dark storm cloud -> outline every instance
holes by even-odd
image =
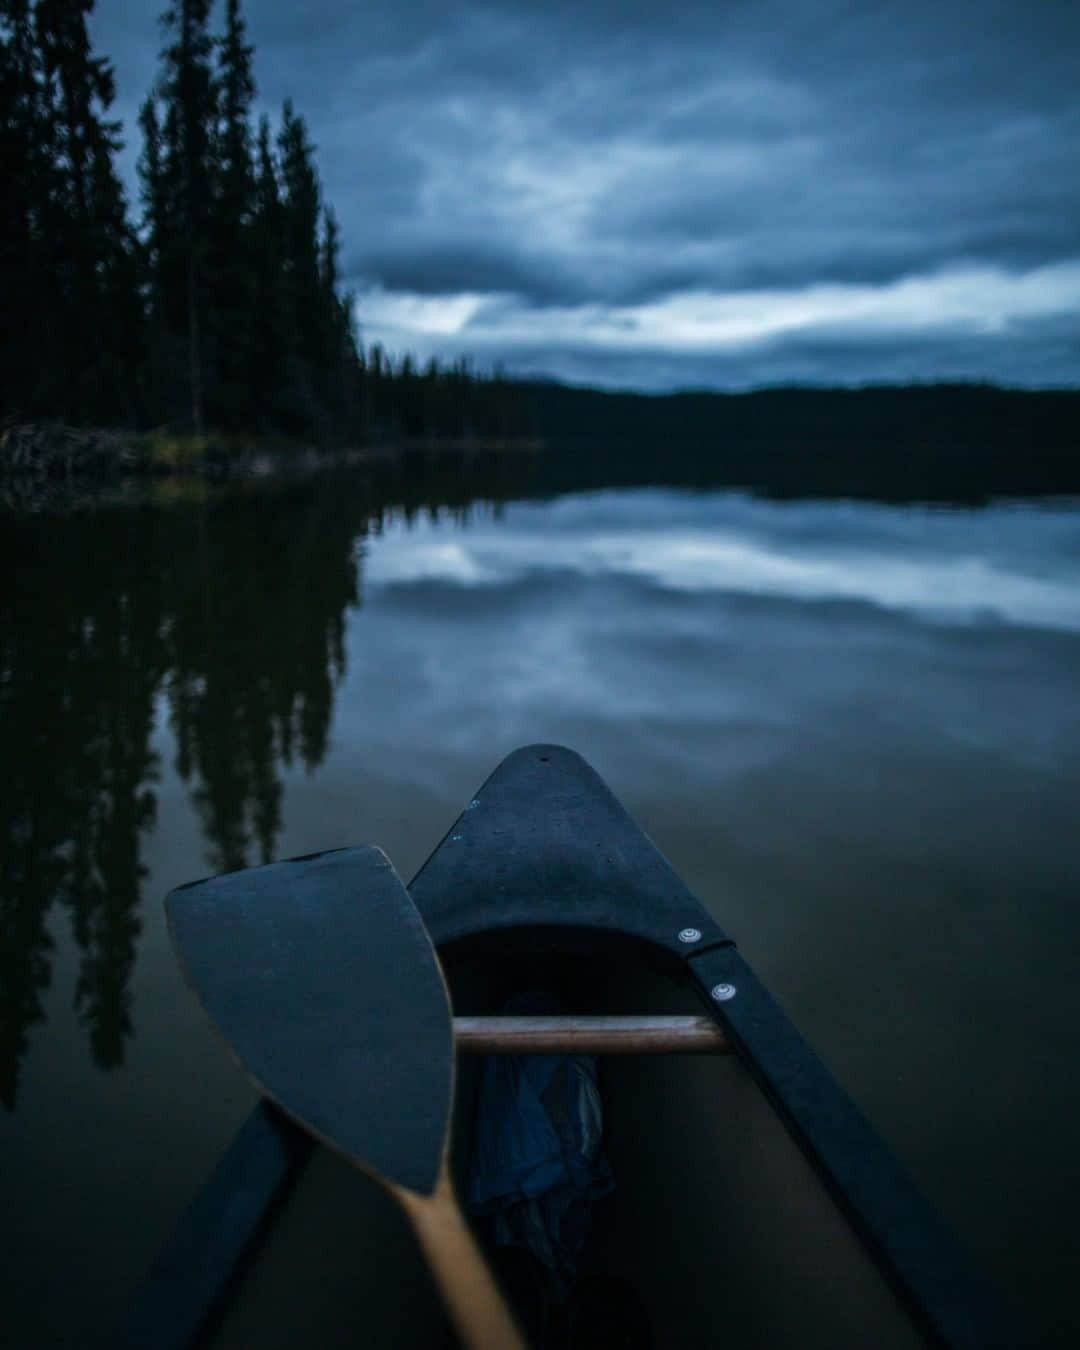
[[[578,301],[588,299],[588,289],[563,268],[553,269],[549,260],[504,246],[484,246],[463,240],[459,245],[417,247],[397,246],[346,259],[346,272],[374,277],[386,288],[424,294],[455,293],[463,289],[463,280],[470,291],[523,294],[538,303],[572,300]]]
[[[1075,382],[1080,246],[1080,41],[1080,12],[1072,2],[1024,6],[992,0],[878,5],[761,0],[746,3],[510,2],[457,5],[381,0],[358,8],[332,0],[302,6],[251,2],[247,10],[263,107],[274,110],[290,95],[310,124],[326,191],[342,222],[347,282],[361,292],[361,325],[392,346],[503,357],[511,367],[621,383],[747,385],[777,378],[827,380],[964,374],[1027,383]],[[117,62],[123,114],[129,123],[152,73],[157,8],[104,6],[94,20],[100,44]],[[761,323],[712,319],[687,340],[680,296],[761,297]],[[955,277],[984,276],[982,299],[968,286],[958,307]],[[922,287],[916,304],[894,294],[910,280]],[[641,340],[604,344],[602,334],[622,329]],[[942,289],[943,318],[935,314],[934,286]]]

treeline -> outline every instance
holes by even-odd
[[[667,440],[708,444],[718,449],[732,442],[762,451],[807,448],[826,451],[848,445],[871,452],[880,449],[966,451],[975,454],[990,447],[1080,452],[1080,390],[1016,390],[985,383],[931,383],[843,388],[779,387],[736,393],[701,391],[654,394],[604,391],[536,380],[529,386],[544,435],[562,439]]]
[[[301,438],[326,446],[406,436],[475,437],[511,436],[522,432],[522,403],[510,385],[476,376],[466,363],[418,370],[409,356],[393,362],[376,346],[365,352],[354,325],[355,297],[340,285],[340,228],[321,188],[308,127],[288,101],[275,128],[264,114],[254,125],[254,53],[238,0],[225,0],[222,31],[211,33],[212,0],[177,0],[161,17],[163,40],[156,79],[140,110],[139,211],[134,224],[116,169],[121,125],[108,117],[116,94],[111,63],[93,52],[86,22],[94,0],[0,0],[0,156],[5,184],[0,212],[0,292],[5,321],[0,332],[0,416],[4,421],[59,420],[75,426],[153,427]]]
[[[605,392],[536,381],[531,387],[532,408],[540,434],[550,445],[574,448],[570,475],[578,485],[585,472],[606,484],[678,481],[704,486],[735,482],[786,495],[851,495],[897,499],[962,499],[973,494],[1080,491],[1080,390],[1022,391],[975,383],[872,386],[854,389],[777,388],[741,393],[694,392],[658,395]],[[545,469],[555,491],[562,474],[556,455]]]

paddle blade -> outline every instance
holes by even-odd
[[[190,985],[241,1065],[265,1094],[307,1129],[372,1174],[413,1191],[431,1194],[439,1174],[452,1100],[453,1044],[451,1013],[441,970],[425,929],[409,895],[386,856],[376,848],[352,848],[224,875],[175,890],[165,899],[171,936]]]

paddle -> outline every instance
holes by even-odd
[[[383,852],[373,848],[325,854],[300,874],[287,866],[262,868],[175,890],[166,901],[171,937],[190,985],[242,1068],[281,1109],[388,1189],[409,1217],[461,1339],[470,1350],[526,1350],[459,1208],[447,1170],[447,1140],[453,1091],[454,1053],[451,1012],[439,962],[412,900]]]

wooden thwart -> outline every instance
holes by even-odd
[[[578,1054],[731,1054],[732,1046],[720,1027],[704,1016],[495,1016],[491,1017],[454,1017],[454,1037],[457,1048],[470,1053],[539,1054],[565,1053]]]

